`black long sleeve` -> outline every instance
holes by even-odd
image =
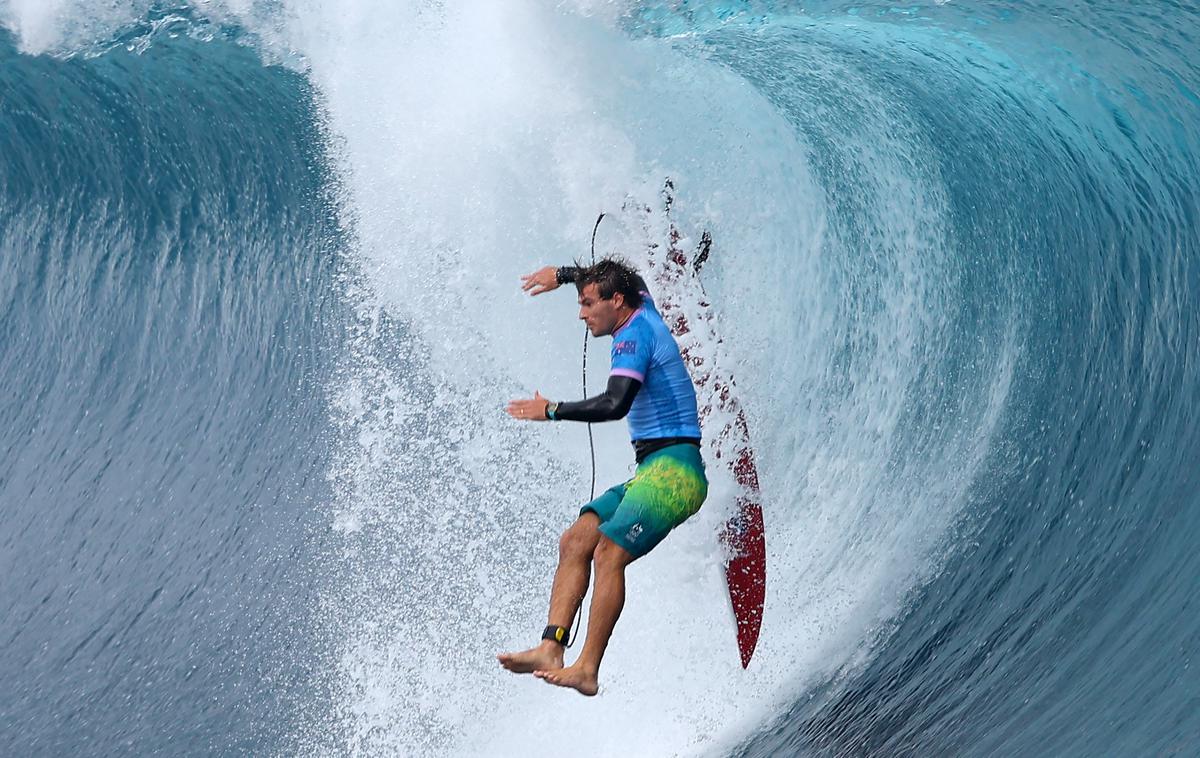
[[[638,391],[642,387],[642,382],[627,376],[610,376],[605,393],[580,401],[560,403],[555,415],[556,419],[590,422],[600,422],[623,418],[628,412]]]
[[[559,285],[573,283],[576,281],[581,270],[578,266],[564,266],[556,268],[556,280]]]

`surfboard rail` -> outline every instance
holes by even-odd
[[[759,478],[746,415],[740,402],[733,376],[721,359],[721,341],[714,313],[699,276],[712,251],[712,236],[706,231],[691,254],[681,246],[685,238],[670,216],[675,193],[673,181],[667,178],[662,192],[663,213],[667,226],[667,245],[649,242],[649,281],[653,282],[658,309],[675,337],[697,390],[701,423],[709,454],[728,468],[739,487],[733,516],[725,523],[719,537],[727,555],[725,573],[736,626],[737,643],[743,668],[748,667],[761,632],[766,589],[766,543]],[[641,207],[648,227],[654,215],[651,208]],[[655,240],[654,229],[648,228],[648,239]]]

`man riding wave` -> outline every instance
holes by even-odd
[[[524,420],[608,421],[627,417],[638,468],[631,480],[615,486],[582,507],[576,522],[561,535],[559,561],[552,585],[548,622],[539,645],[526,651],[497,655],[500,665],[515,673],[530,673],[552,684],[572,688],[587,696],[597,694],[599,665],[625,600],[625,567],[653,549],[670,531],[698,511],[707,494],[708,484],[700,451],[701,436],[695,390],[675,340],[656,309],[642,278],[624,262],[605,258],[591,267],[545,267],[522,278],[524,290],[535,296],[558,288],[562,283],[576,284],[581,317],[594,337],[612,335],[612,368],[604,393],[581,401],[552,403],[538,393],[531,399],[511,400],[506,409],[512,417]],[[569,668],[562,665],[570,625],[585,595],[593,564],[595,568],[595,584],[586,638],[578,659]]]

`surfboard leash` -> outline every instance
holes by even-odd
[[[591,466],[591,481],[589,502],[595,499],[596,471],[596,463],[592,423],[588,421],[587,428]],[[589,338],[589,329],[585,324],[582,360],[582,379],[583,397],[587,398],[587,358]],[[583,603],[581,598],[572,632],[564,647],[570,648],[577,637],[582,618]],[[591,259],[591,265],[595,265],[596,260],[595,251],[595,241],[598,228],[606,214],[602,211],[597,218],[592,232],[590,249]]]
[[[591,462],[591,488],[589,501],[595,498],[596,468],[592,423],[590,421],[587,425]],[[587,398],[587,351],[589,339],[589,329],[585,324],[583,349],[582,372],[583,398]],[[595,251],[595,241],[598,228],[606,214],[601,212],[596,220],[591,237],[591,265],[595,265],[596,260]]]

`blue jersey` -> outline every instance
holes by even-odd
[[[611,353],[612,375],[630,377],[641,382],[642,386],[635,397],[627,417],[632,441],[678,437],[701,438],[695,390],[675,340],[648,295],[644,294],[644,302],[623,326],[614,333]]]

